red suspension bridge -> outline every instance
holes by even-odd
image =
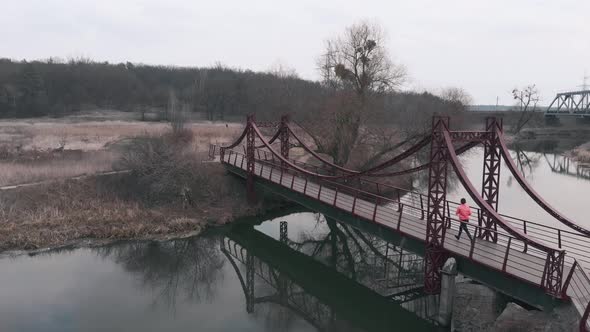
[[[250,199],[254,198],[254,185],[259,184],[285,197],[317,211],[330,213],[335,217],[377,228],[379,233],[399,238],[401,244],[412,246],[425,257],[424,288],[428,294],[440,293],[442,265],[449,256],[458,259],[460,271],[509,295],[539,307],[548,307],[539,297],[551,298],[550,304],[571,300],[580,314],[580,329],[586,332],[590,306],[590,279],[585,271],[590,268],[589,229],[565,217],[544,200],[527,182],[515,164],[504,141],[501,120],[494,118],[486,119],[485,131],[454,131],[450,129],[448,117],[433,116],[431,133],[403,152],[376,166],[363,171],[349,169],[335,164],[318,154],[297,135],[286,116],[276,123],[257,123],[253,116],[248,116],[244,131],[234,143],[223,147],[211,146],[209,153],[212,158],[219,152],[220,161],[232,172],[245,177]],[[526,193],[563,227],[552,227],[498,213],[500,167],[502,160]],[[474,237],[455,239],[460,223],[452,213],[458,204],[447,199],[447,184],[449,168],[453,170],[475,204],[477,223],[471,223],[467,226]],[[478,145],[483,145],[484,153],[481,191],[469,180],[457,156]],[[420,193],[386,184],[375,179],[412,173],[428,169],[428,193]],[[389,170],[430,145],[430,159],[426,164],[399,171]],[[290,159],[289,152],[295,146],[300,147],[322,166],[312,165]],[[276,132],[269,140],[261,131],[261,127],[277,127]]]

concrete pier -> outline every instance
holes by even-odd
[[[436,319],[439,324],[445,327],[449,327],[452,321],[453,301],[455,293],[455,279],[457,275],[457,264],[455,259],[451,257],[444,263],[442,270],[441,290],[439,302],[439,311]]]

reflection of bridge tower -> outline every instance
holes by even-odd
[[[355,228],[349,226],[330,217],[325,217],[331,231],[326,235],[319,236],[317,240],[309,239],[299,242],[288,239],[284,242],[293,249],[329,266],[338,272],[360,283],[368,282],[367,286],[383,295],[388,295],[412,289],[422,291],[424,259],[420,256],[375,236],[371,236]]]
[[[254,309],[254,301],[253,303],[254,295],[254,271],[255,273],[254,264],[254,258],[251,254],[247,254],[245,262],[246,270],[246,293],[247,293],[246,297],[247,309],[246,309],[248,313],[252,313]],[[242,258],[243,260],[243,255]]]
[[[250,228],[246,235],[228,234],[229,238],[222,239],[221,248],[235,270],[244,290],[248,312],[253,312],[255,304],[270,303],[277,304],[302,318],[320,330],[340,330],[340,327],[358,326],[371,330],[397,326],[427,326],[430,331],[433,327],[418,317],[427,318],[432,317],[438,309],[436,296],[425,297],[422,291],[416,288],[416,283],[411,287],[406,287],[405,291],[397,291],[392,294],[380,294],[382,280],[365,280],[356,282],[318,261],[294,250],[283,241],[278,241]],[[242,273],[244,266],[246,275],[253,275],[255,280],[243,282]],[[398,274],[397,268],[393,265],[389,267],[393,274]],[[401,259],[410,265],[411,259]],[[283,257],[282,252],[290,254]],[[382,262],[376,262],[383,267]],[[281,229],[287,229],[282,225]]]
[[[279,272],[277,280],[277,288],[279,296],[281,303],[284,303],[288,301],[289,287],[287,278],[284,274]],[[280,221],[280,229],[279,238],[281,243],[286,243],[288,240],[288,223],[285,221]]]
[[[544,154],[544,157],[552,172],[571,176],[590,180],[590,163],[573,162],[568,156],[558,155],[554,154],[551,159],[547,154]]]
[[[270,303],[278,304],[288,309],[297,314],[313,326],[319,329],[332,325],[334,316],[329,307],[323,304],[316,298],[308,294],[300,287],[287,278],[277,269],[255,257],[243,247],[227,238],[222,240],[222,249],[234,267],[239,278],[241,279],[241,273],[236,261],[246,267],[246,275],[251,275],[256,277],[260,281],[275,291],[274,293],[263,295],[256,294],[255,289],[255,282],[254,277],[245,284],[245,294],[248,313],[253,313],[255,304]],[[252,257],[252,264],[247,260]]]

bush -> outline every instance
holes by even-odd
[[[179,130],[174,130],[169,133],[163,138],[168,141],[168,144],[171,144],[175,146],[181,145],[182,146],[186,145],[194,140],[194,133],[190,130],[192,129],[184,128]]]
[[[123,154],[120,164],[123,168],[128,169],[132,171],[132,175],[136,180],[136,192],[141,196],[151,203],[158,203],[178,201],[188,190],[184,187],[196,181],[193,169],[196,167],[194,160],[183,156],[179,149],[175,147],[162,137],[143,137],[135,140],[129,145]]]
[[[229,198],[232,194],[242,195],[243,188],[231,178],[226,176],[224,170],[219,164],[202,162],[201,158],[195,153],[187,149],[180,138],[187,137],[174,134],[168,134],[161,137],[144,137],[135,139],[123,152],[119,166],[132,171],[132,176],[135,181],[135,192],[149,204],[181,203],[184,207],[193,206],[204,207],[221,203],[222,198]]]

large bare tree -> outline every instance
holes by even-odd
[[[318,61],[322,77],[325,83],[336,89],[353,89],[357,95],[364,97],[373,92],[388,92],[398,87],[406,80],[406,68],[393,62],[386,47],[383,29],[378,25],[373,23],[361,22],[346,28],[344,35],[326,41],[326,51]]]
[[[314,121],[309,121],[311,131],[319,151],[331,155],[336,163],[341,165],[346,164],[367,120],[383,105],[378,106],[378,97],[395,90],[405,81],[406,71],[404,67],[392,61],[387,50],[383,31],[379,25],[367,22],[361,22],[348,27],[342,36],[327,40],[325,53],[317,60],[324,85],[330,88],[330,94],[318,113],[314,115]]]

